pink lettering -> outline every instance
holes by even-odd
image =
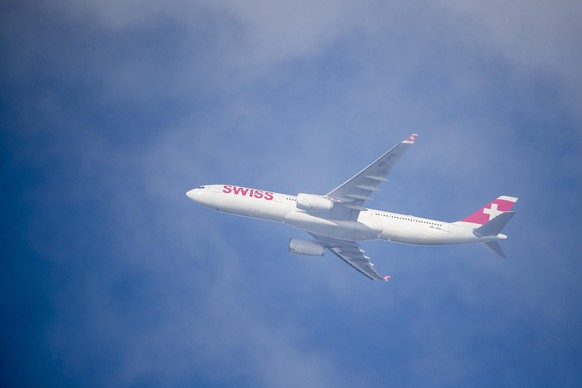
[[[224,185],[222,191],[223,193],[228,194],[232,193],[236,195],[246,196],[252,198],[260,199],[264,199],[269,201],[274,199],[274,193],[261,190],[252,189],[236,186]]]
[[[234,186],[233,188],[234,194],[239,195],[243,195],[244,197],[247,193],[249,189],[247,188],[240,187]]]

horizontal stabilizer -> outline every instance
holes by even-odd
[[[507,224],[512,217],[514,216],[515,212],[508,211],[498,215],[490,221],[483,225],[473,230],[474,235],[478,237],[493,236],[497,236]]]
[[[485,242],[484,244],[486,248],[496,255],[503,258],[507,257],[501,247],[498,241],[491,241],[489,242]]]

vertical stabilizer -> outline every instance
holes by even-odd
[[[501,196],[496,199],[472,214],[459,222],[475,224],[479,225],[483,225],[489,222],[499,215],[504,213],[510,211],[516,202],[517,202],[518,198],[507,196]]]
[[[473,233],[476,237],[484,239],[483,245],[490,251],[497,256],[502,257],[507,257],[499,244],[498,240],[507,239],[506,235],[500,233],[514,215],[516,213],[511,210],[519,198],[508,196],[499,196],[498,198],[467,217],[455,223],[455,224],[471,228],[473,229]]]

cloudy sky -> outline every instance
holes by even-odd
[[[582,215],[582,7],[578,1],[406,1],[250,1],[10,0],[0,5],[1,254],[0,386],[196,386],[205,387],[504,386],[579,386],[582,382],[582,246],[579,220]],[[413,131],[420,135],[371,204],[376,208],[453,221],[464,217],[500,194],[520,197],[504,246],[509,258],[502,261],[479,246],[423,247],[370,242],[364,245],[380,272],[392,275],[390,283],[371,282],[329,254],[321,259],[288,255],[288,238],[306,236],[288,227],[215,213],[188,200],[184,192],[201,184],[228,183],[292,193],[326,193]]]

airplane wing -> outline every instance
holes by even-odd
[[[359,211],[367,210],[363,206],[364,202],[369,199],[374,192],[380,191],[377,187],[382,182],[387,181],[386,177],[392,168],[405,152],[415,141],[417,134],[412,134],[403,141],[393,147],[368,166],[351,178],[327,194],[326,197],[330,198],[337,204],[341,204],[341,206],[334,206],[334,218],[350,220],[351,221],[357,220]]]
[[[369,257],[364,254],[364,252],[356,242],[339,240],[326,237],[310,233],[316,240],[324,244],[324,246],[341,259],[365,276],[373,280],[389,281],[390,276],[381,276],[374,268],[374,264],[371,262]]]

